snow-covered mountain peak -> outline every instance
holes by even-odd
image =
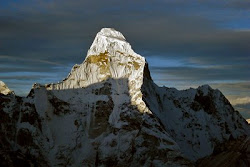
[[[140,89],[143,81],[144,68],[146,64],[145,58],[139,55],[133,51],[130,44],[126,41],[124,36],[119,32],[111,28],[104,28],[99,32],[98,32],[87,54],[86,58],[82,64],[73,66],[73,67],[68,77],[58,84],[54,84],[48,85],[48,89],[61,89],[82,88],[90,85],[96,83],[104,81],[109,78],[118,79],[127,79],[130,89]]]
[[[132,50],[131,46],[126,40],[122,33],[111,28],[104,28],[99,32],[98,32],[88,52],[87,56],[94,55],[98,55],[101,53],[109,52],[110,53],[113,55],[116,55],[116,52],[124,53],[128,53],[130,55],[136,55],[136,53]]]
[[[111,38],[116,38],[122,40],[126,40],[122,33],[118,31],[114,30],[116,29],[110,28],[102,28],[101,31],[96,35],[100,35],[105,36]]]
[[[0,93],[5,95],[9,94],[14,93],[14,92],[10,90],[4,82],[0,81]]]

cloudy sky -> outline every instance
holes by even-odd
[[[191,87],[196,87],[203,84],[209,84],[214,88],[220,89],[245,118],[250,118],[250,1],[244,0],[213,0],[201,1],[171,0],[151,1],[147,0],[123,1],[70,0],[0,0],[0,79],[19,95],[24,96],[28,93],[33,83],[45,83],[56,82],[65,78],[74,64],[79,64],[83,61],[90,46],[97,32],[103,27],[112,27],[122,32],[135,51],[145,57],[149,63],[152,76],[157,84],[180,89],[185,89]]]

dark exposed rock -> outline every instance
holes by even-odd
[[[92,94],[93,93],[96,95],[111,95],[111,85],[112,87],[111,83],[104,83],[104,86],[98,89],[92,90]]]
[[[109,126],[108,121],[110,115],[113,110],[114,105],[113,101],[111,97],[110,96],[108,101],[100,101],[100,100],[96,102],[95,109],[94,107],[92,111],[93,113],[93,117],[90,123],[90,127],[89,134],[91,138],[95,138],[103,133],[108,127]]]
[[[227,166],[236,167],[245,167],[250,166],[250,138],[246,136],[243,136],[237,139],[229,138],[231,139],[226,142],[216,146],[212,155],[209,156],[199,160],[196,163],[198,167],[229,167]]]
[[[44,160],[42,156],[38,157],[35,157],[29,153],[25,154],[23,154],[21,150],[12,151],[10,150],[0,150],[0,166],[3,167],[48,167],[49,165]]]
[[[206,112],[210,114],[212,114],[216,112],[215,103],[214,105],[212,94],[205,95],[205,97],[203,94],[199,94],[199,93],[195,95],[195,97],[194,101],[195,101],[192,105],[192,110],[193,108],[196,112],[197,111],[201,108],[197,105],[199,104],[204,110]],[[195,103],[196,102],[198,103]]]
[[[49,99],[49,101],[52,105],[54,108],[54,114],[56,115],[60,115],[65,114],[69,112],[70,112],[69,105],[70,104],[66,102],[62,100],[61,100],[58,98],[54,96],[53,97]]]
[[[29,130],[27,129],[22,128],[22,129],[19,130],[17,134],[17,143],[22,146],[28,146],[33,144],[33,139],[31,134]]]

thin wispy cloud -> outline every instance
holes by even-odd
[[[243,98],[238,98],[231,100],[231,103],[234,105],[239,105],[246,104],[250,104],[250,97],[241,97]]]
[[[21,61],[19,60],[23,61],[32,62],[37,62],[47,64],[54,65],[63,66],[63,64],[51,61],[49,61],[38,59],[29,59],[17,57],[4,55],[0,55],[0,59],[8,59],[14,61]]]

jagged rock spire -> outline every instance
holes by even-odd
[[[98,32],[87,54],[86,58],[83,63],[79,65],[75,65],[72,69],[68,77],[58,84],[52,84],[47,86],[48,89],[63,89],[80,88],[85,87],[91,84],[103,81],[109,78],[115,78],[113,79],[123,78],[127,78],[131,87],[137,89],[141,87],[143,80],[144,68],[146,63],[145,58],[134,52],[130,44],[126,40],[124,36],[119,32],[111,28],[104,28],[99,32]]]

